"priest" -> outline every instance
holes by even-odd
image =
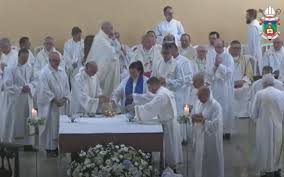
[[[262,84],[264,89],[258,92],[255,97],[252,108],[252,117],[256,122],[256,163],[256,167],[261,176],[265,176],[266,177],[270,176],[279,177],[281,176],[281,163],[283,147],[283,129],[282,127],[284,115],[284,93],[278,89],[274,88],[274,77],[271,75],[265,75],[262,80]]]
[[[113,94],[112,99],[116,105],[120,104],[120,108],[121,112],[131,112],[131,109],[132,111],[134,105],[133,100],[133,94],[145,94],[147,91],[147,82],[148,78],[143,75],[144,73],[143,66],[141,62],[140,61],[136,61],[136,62],[131,63],[129,67],[129,77],[125,78],[115,90]]]
[[[68,102],[70,102],[70,90],[67,76],[64,70],[60,66],[59,68],[60,62],[60,56],[58,52],[54,51],[49,53],[49,64],[45,66],[40,74],[39,79],[39,87],[37,100],[39,113],[39,116],[45,118],[45,124],[40,131],[40,146],[45,149],[48,157],[53,157],[58,155],[58,143],[59,123],[60,115],[65,115],[69,113]]]
[[[120,73],[121,77],[120,79],[122,80],[128,76],[128,66],[130,65],[130,61],[132,56],[132,52],[130,48],[125,44],[123,44],[120,37],[120,33],[118,32],[114,32],[113,42],[117,52],[119,54],[120,68]]]
[[[209,44],[207,50],[207,58],[210,60],[215,58],[216,54],[215,48],[214,46],[214,42],[215,40],[220,38],[220,34],[218,32],[214,31],[213,31],[209,33]]]
[[[2,53],[0,60],[1,70],[2,73],[7,65],[9,67],[16,66],[18,61],[18,52],[16,50],[12,49],[10,40],[7,38],[1,38],[0,41],[0,49]]]
[[[156,26],[155,31],[156,34],[158,39],[158,43],[162,44],[163,39],[166,35],[170,34],[174,35],[176,44],[178,44],[180,40],[181,35],[184,33],[184,29],[182,24],[180,21],[173,19],[173,8],[170,6],[165,6],[163,10],[165,18],[166,19],[162,21]]]
[[[235,40],[233,41],[232,41],[230,45],[229,52],[233,58],[234,60],[234,113],[235,117],[248,117],[249,115],[249,93],[250,87],[252,83],[253,77],[253,72],[251,64],[251,57],[244,55],[241,54],[241,44],[239,41]]]
[[[82,57],[83,57],[84,44],[84,40],[82,37],[82,31],[79,27],[75,26],[76,27],[73,27],[71,32],[72,38],[67,40],[64,44],[64,48],[63,57],[65,62],[67,74],[68,74],[69,80],[71,84],[72,85],[75,76],[79,71],[80,66],[83,66],[78,62],[80,62]]]
[[[257,10],[253,9],[248,9],[246,12],[246,23],[248,24],[247,41],[248,54],[254,57],[254,66],[253,71],[254,69],[254,75],[260,75],[262,70],[263,65],[262,62],[262,56],[261,39],[261,35],[262,29],[257,19]]]
[[[32,66],[28,63],[29,55],[29,50],[24,48],[20,50],[18,56],[19,56],[17,65],[8,67],[5,73],[3,87],[4,93],[4,97],[2,103],[1,110],[1,117],[3,120],[3,141],[6,142],[22,144],[26,145],[31,144],[29,133],[29,127],[27,123],[28,118],[32,117],[31,113],[33,106],[33,98],[35,91],[36,86],[36,82],[34,78]]]
[[[141,61],[143,64],[144,70],[144,74],[146,77],[150,77],[152,73],[153,67],[157,67],[155,66],[162,60],[161,51],[160,47],[156,45],[153,45],[153,38],[151,34],[144,34],[142,38],[141,44],[133,48],[133,53],[131,61],[133,62],[136,61]]]
[[[171,49],[171,53],[173,57],[177,64],[176,67],[176,71],[177,73],[175,78],[171,78],[167,80],[166,81],[166,85],[170,90],[174,91],[177,105],[177,110],[178,116],[182,114],[184,105],[186,104],[186,100],[188,100],[187,96],[186,98],[187,93],[189,93],[192,85],[192,75],[193,77],[191,63],[188,58],[184,57],[184,56],[179,54],[177,45],[173,42],[169,44]]]
[[[98,70],[97,65],[94,60],[86,63],[85,67],[80,69],[79,73],[75,76],[74,80],[74,84],[72,85],[71,100],[71,113],[96,114],[99,106],[101,102],[102,103],[110,100],[106,97],[102,95],[102,91],[99,84],[96,74]]]
[[[231,55],[224,51],[224,41],[220,39],[216,39],[214,42],[215,49],[216,53],[216,55],[212,62],[209,75],[211,82],[211,86],[214,99],[216,99],[220,104],[222,108],[223,114],[223,123],[224,131],[223,129],[225,139],[230,139],[231,136],[233,119],[234,118],[233,113],[234,83],[233,79],[234,69],[234,63],[233,59]]]
[[[204,46],[201,45],[196,48],[197,54],[197,55],[192,61],[191,59],[192,66],[192,70],[194,74],[201,72],[205,72],[203,73],[208,74],[208,69],[210,68],[209,66],[209,62],[207,58],[207,48]]]
[[[189,34],[185,33],[183,34],[182,34],[180,39],[181,45],[179,49],[180,54],[186,57],[191,60],[195,58],[196,56],[196,52],[195,48],[192,47],[191,40],[191,36]]]
[[[223,142],[223,137],[222,139],[223,132],[222,109],[220,105],[210,94],[210,88],[202,86],[198,91],[198,97],[199,101],[195,104],[193,110],[192,115],[193,131],[192,129],[193,147],[193,154],[192,158],[193,162],[193,177],[224,177],[224,165]]]
[[[175,99],[173,93],[161,85],[161,83],[159,79],[155,77],[151,77],[147,82],[149,91],[153,93],[155,97],[151,101],[143,105],[135,106],[136,119],[143,122],[151,121],[155,121],[161,123],[163,128],[164,136],[164,143],[165,161],[166,165],[172,168],[176,168],[183,161],[182,148],[180,142],[180,136],[179,125],[177,121],[177,113]],[[154,119],[155,116],[158,119]]]
[[[48,65],[49,58],[49,54],[52,52],[57,52],[62,59],[62,56],[59,51],[58,52],[55,48],[55,41],[53,37],[47,36],[44,40],[43,47],[37,55],[36,58],[34,65],[34,68],[36,77],[38,77],[39,73],[44,67]],[[65,65],[63,60],[61,59],[61,60],[60,65],[61,69],[65,70]]]
[[[178,77],[179,72],[176,70],[177,64],[176,60],[173,58],[171,50],[171,43],[174,41],[172,41],[168,43],[164,43],[162,47],[162,54],[163,60],[159,60],[161,61],[153,68],[152,77],[156,77],[159,78],[162,84],[163,85],[169,88],[170,85],[167,85],[167,83],[171,83],[169,81]],[[174,89],[173,87],[172,90]]]
[[[273,40],[273,47],[272,47],[267,51],[264,53],[263,60],[263,66],[271,66],[276,76],[277,79],[279,75],[279,72],[281,64],[284,60],[284,51],[283,42],[279,37]]]
[[[120,69],[119,52],[118,54],[116,50],[114,45],[113,47],[113,39],[112,41],[113,33],[113,25],[109,22],[103,22],[100,31],[96,34],[91,48],[87,58],[87,61],[95,61],[97,64],[99,69],[97,73],[97,76],[99,80],[101,89],[102,89],[103,95],[107,96],[111,96],[111,95],[115,88],[117,88],[120,82]]]
[[[32,53],[31,48],[31,43],[29,37],[23,36],[25,37],[21,37],[19,41],[19,45],[20,49],[23,49],[24,48],[29,50],[29,56],[28,63],[33,66],[34,66],[35,60],[34,54]]]
[[[256,81],[252,84],[250,91],[250,102],[252,105],[255,96],[257,92],[263,89],[262,80],[263,79],[260,79]],[[273,71],[272,67],[268,66],[264,66],[262,72],[262,77],[266,76],[267,75],[273,75],[272,72]],[[274,79],[274,82],[273,86],[279,90],[284,90],[284,86],[283,82],[280,81],[276,79]]]

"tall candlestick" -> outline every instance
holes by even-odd
[[[37,116],[37,111],[34,109],[32,109],[32,118],[36,118]]]

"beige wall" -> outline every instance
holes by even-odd
[[[275,8],[281,8],[283,12],[281,15],[282,23],[284,26],[284,0],[0,0],[0,20],[1,24],[0,29],[0,36],[6,36],[17,42],[19,37],[26,35],[30,37],[34,46],[40,45],[43,38],[47,35],[52,35],[57,39],[56,46],[61,49],[64,42],[69,36],[72,26],[77,25],[81,27],[85,34],[94,34],[98,31],[100,23],[104,20],[111,20],[114,24],[115,30],[121,32],[122,40],[129,45],[137,44],[140,40],[140,36],[146,31],[153,28],[163,17],[162,10],[165,5],[170,5],[174,7],[175,15],[176,19],[182,21],[186,31],[192,35],[193,44],[203,43],[207,43],[207,38],[208,32],[214,30],[219,31],[225,40],[239,39],[244,43],[246,35],[245,10],[249,8],[263,9],[270,5]],[[282,26],[281,28],[282,33],[284,33]]]

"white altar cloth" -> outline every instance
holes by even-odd
[[[120,134],[127,133],[125,134],[137,133],[141,133],[145,134],[150,133],[163,133],[163,130],[161,124],[143,124],[135,122],[129,122],[126,116],[127,115],[122,114],[109,118],[98,117],[92,118],[76,118],[75,123],[71,123],[71,120],[66,116],[65,115],[60,117],[60,123],[59,134],[113,134]]]

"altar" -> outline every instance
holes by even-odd
[[[123,144],[134,147],[134,148],[143,150],[145,152],[163,152],[163,130],[161,124],[143,124],[135,122],[129,122],[126,115],[122,114],[109,118],[102,117],[88,118],[87,117],[81,118],[77,118],[73,124],[67,116],[60,116],[59,135],[59,147],[60,153],[66,153],[79,152],[83,149],[100,144],[106,144],[112,142],[115,144]]]

